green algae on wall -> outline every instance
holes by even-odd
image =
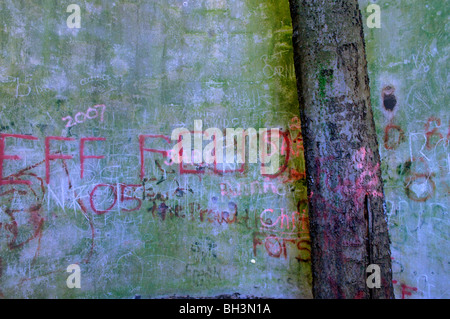
[[[5,153],[19,155],[21,160],[4,160],[3,178],[30,181],[30,185],[3,185],[1,193],[0,228],[1,261],[0,294],[8,298],[128,298],[138,294],[144,297],[178,295],[203,296],[237,293],[244,295],[293,298],[311,298],[309,238],[305,197],[303,153],[299,122],[288,2],[214,0],[192,1],[80,1],[81,28],[68,29],[66,8],[72,1],[7,1],[2,2],[0,51],[1,133],[31,135],[39,140],[30,140],[4,135]],[[286,135],[281,158],[286,164],[279,176],[262,177],[259,164],[248,164],[243,172],[221,174],[221,169],[238,170],[237,164],[219,168],[217,173],[212,166],[174,165],[163,153],[144,151],[144,173],[141,177],[141,149],[169,150],[175,143],[169,139],[173,129],[183,127],[193,131],[194,120],[203,120],[203,128],[283,128]],[[76,263],[81,267],[81,289],[69,289],[66,284],[68,266]],[[63,137],[67,140],[49,140],[47,154],[74,156],[70,159],[50,159],[48,175],[45,166],[46,137]],[[81,178],[81,154],[102,158],[84,158]]]
[[[381,7],[381,29],[365,28],[373,108],[378,133],[379,147],[383,163],[383,173],[392,250],[394,287],[397,298],[448,298],[449,279],[449,221],[448,217],[449,197],[449,140],[450,121],[448,109],[448,54],[449,50],[448,27],[449,10],[448,1],[384,1],[375,1]],[[370,2],[365,0],[360,2],[363,12]]]
[[[18,155],[22,160],[4,160],[2,177],[30,181],[30,185],[0,185],[0,296],[8,298],[128,298],[140,293],[145,298],[172,295],[208,296],[236,292],[246,295],[295,298],[311,298],[308,231],[303,152],[298,113],[288,1],[224,0],[156,0],[80,1],[81,29],[68,29],[66,8],[73,1],[2,1],[0,5],[0,133],[36,136],[38,141],[5,137],[5,154]],[[382,29],[365,29],[373,107],[383,168],[393,258],[396,298],[448,298],[448,134],[449,116],[447,111],[448,1],[375,1],[381,8]],[[259,165],[248,165],[243,173],[217,174],[208,166],[202,174],[183,173],[159,153],[145,152],[145,176],[141,179],[139,134],[155,136],[145,140],[145,148],[168,150],[173,143],[166,140],[174,128],[185,127],[191,130],[195,119],[202,119],[204,128],[262,128],[281,127],[289,133],[288,166],[274,179],[261,176]],[[45,183],[45,138],[51,136],[73,138],[72,142],[51,140],[51,153],[73,155],[73,159],[50,161],[50,183]],[[81,289],[69,289],[66,284],[68,265],[76,263],[81,267]],[[107,139],[85,142],[84,155],[101,155],[105,158],[84,160],[84,177],[80,176],[80,139],[88,137]],[[369,16],[365,9],[373,1],[361,0],[363,16]],[[184,169],[202,171],[201,167],[188,166]]]

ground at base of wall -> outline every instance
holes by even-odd
[[[169,296],[164,296],[155,298],[153,297],[149,297],[138,295],[136,295],[132,298],[137,299],[271,299],[273,298],[266,297],[262,297],[251,295],[242,295],[239,293],[234,293],[232,294],[225,294],[214,296],[188,296],[190,295],[182,296],[175,295]]]

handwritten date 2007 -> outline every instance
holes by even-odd
[[[74,126],[78,124],[84,123],[87,119],[91,120],[97,118],[100,114],[100,122],[103,122],[105,109],[106,109],[106,105],[102,104],[98,104],[100,105],[94,105],[93,107],[89,107],[85,113],[81,112],[78,112],[72,119],[72,116],[67,116],[62,118],[63,121],[67,121],[67,123],[65,127],[68,128]],[[97,109],[101,109],[99,115],[99,110]]]

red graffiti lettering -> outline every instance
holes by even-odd
[[[148,148],[144,148],[145,140],[148,138],[157,138],[164,139],[167,143],[171,143],[169,137],[162,135],[139,135],[139,139],[140,159],[140,179],[143,180],[145,173],[144,152],[148,152],[157,153],[163,155],[164,157],[168,157],[169,152],[165,150],[161,150]]]
[[[404,132],[399,125],[388,124],[385,129],[384,140],[384,144],[385,148],[389,150],[393,150],[397,149],[400,144],[404,141],[405,135],[404,137]]]
[[[0,133],[0,185],[17,184],[21,184],[30,185],[31,183],[30,181],[24,180],[11,180],[13,179],[5,180],[3,178],[3,168],[4,160],[19,160],[22,158],[16,155],[5,155],[5,138],[9,137],[12,138],[16,138],[28,140],[37,140],[37,138],[32,136],[15,134],[8,134]]]

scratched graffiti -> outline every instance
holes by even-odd
[[[84,1],[81,30],[67,29],[65,6],[50,7],[9,0],[4,1],[0,17],[5,24],[0,37],[0,282],[0,298],[128,298],[137,294],[150,297],[178,294],[202,296],[241,290],[256,296],[311,298],[310,245],[305,168],[292,44],[292,33],[288,1],[266,2],[244,1],[125,1],[118,4]],[[366,195],[379,196],[374,186],[380,170],[385,184],[386,206],[393,254],[394,290],[397,298],[448,298],[448,220],[450,119],[446,111],[447,69],[446,6],[441,0],[409,3],[405,0],[394,3],[382,0],[383,28],[366,32],[371,91],[382,165],[370,167],[353,181],[331,175],[321,164],[333,158],[318,158],[314,177],[337,195],[324,206],[339,211],[339,201],[347,200],[361,206]],[[228,128],[280,128],[280,168],[274,174],[262,174],[261,164],[174,164],[170,132],[179,127],[189,128],[195,119],[202,119],[205,127]],[[77,262],[82,272],[82,289],[68,289],[66,267]],[[361,148],[352,159],[355,165],[370,160],[373,155]],[[358,238],[349,239],[346,245],[356,245]],[[337,294],[341,289],[331,282]],[[362,0],[361,8],[370,2]]]
[[[35,170],[43,166],[45,161],[40,161],[8,176],[4,176],[1,197],[2,220],[0,230],[2,234],[2,238],[6,238],[6,244],[7,250],[3,250],[1,259],[2,271],[11,263],[15,263],[15,252],[25,250],[30,254],[29,267],[27,273],[18,273],[18,283],[20,287],[26,282],[39,278],[42,278],[52,273],[62,272],[66,269],[38,269],[39,260],[47,257],[47,247],[41,247],[47,245],[49,238],[44,234],[44,230],[57,224],[58,214],[54,212],[49,213],[46,209],[45,197],[52,191],[45,186],[45,180],[37,175]],[[76,263],[88,263],[93,253],[95,232],[92,219],[82,201],[76,198],[78,194],[73,189],[71,180],[68,172],[67,165],[64,161],[61,166],[66,179],[61,186],[65,187],[69,194],[77,203],[80,209],[80,213],[86,218],[88,225],[83,225],[90,233],[84,237],[90,241],[79,257]],[[76,225],[82,225],[77,220]]]
[[[450,125],[447,107],[447,76],[441,65],[449,58],[445,52],[448,44],[441,35],[444,27],[440,25],[443,15],[438,3],[433,2],[420,13],[421,5],[407,20],[415,23],[409,32],[420,36],[421,45],[415,46],[411,37],[399,38],[389,50],[388,56],[381,58],[381,50],[386,47],[374,43],[392,42],[381,35],[374,35],[368,43],[368,56],[378,57],[371,60],[369,64],[375,121],[378,128],[378,137],[382,162],[381,168],[383,176],[393,260],[393,274],[395,295],[397,299],[436,298],[448,298],[448,257],[446,252],[449,248],[448,239],[449,153],[449,134]],[[397,14],[403,4],[399,3],[399,8],[387,10],[385,18],[389,20]],[[389,28],[401,28],[401,22],[391,22]],[[404,53],[397,55],[399,48],[408,48]],[[426,33],[418,32],[419,25]],[[363,1],[366,6],[369,1]]]
[[[39,198],[42,203],[25,210],[30,213],[30,225],[37,229],[16,248],[30,246],[32,240],[39,241],[39,251],[42,236],[51,236],[52,232],[44,231],[53,224],[46,218],[40,218],[40,210],[59,216],[58,210],[80,212],[90,224],[90,243],[87,230],[84,238],[80,238],[84,245],[84,253],[77,262],[81,262],[87,267],[97,267],[99,263],[108,264],[108,259],[117,258],[117,265],[111,265],[112,270],[123,269],[125,263],[133,263],[132,267],[145,272],[153,267],[143,262],[142,254],[123,254],[123,249],[142,249],[143,245],[155,246],[155,230],[151,226],[124,237],[121,221],[133,229],[139,225],[158,225],[165,227],[207,227],[225,234],[245,231],[249,236],[247,240],[236,240],[237,250],[232,258],[247,263],[254,258],[295,260],[297,264],[308,264],[310,255],[306,208],[304,204],[302,213],[292,211],[290,218],[292,232],[281,233],[274,237],[273,230],[266,227],[259,215],[265,210],[263,202],[274,203],[266,195],[270,193],[278,197],[281,205],[294,205],[292,199],[299,198],[294,186],[285,181],[289,177],[288,168],[293,167],[300,169],[294,159],[299,158],[301,153],[291,155],[290,140],[291,133],[287,129],[280,147],[284,159],[279,174],[265,176],[261,173],[260,164],[247,166],[242,177],[254,179],[253,186],[259,189],[247,194],[232,195],[224,192],[222,182],[218,188],[217,178],[228,178],[234,184],[233,173],[221,174],[213,167],[200,171],[173,164],[170,155],[170,150],[174,143],[162,134],[137,134],[129,149],[130,153],[134,149],[135,155],[108,154],[107,150],[118,140],[111,141],[105,137],[82,137],[78,139],[70,137],[47,136],[40,139],[32,135],[1,134],[1,161],[2,185],[22,185],[16,177],[31,169],[20,169],[24,160],[31,156],[42,159],[33,168],[32,176],[40,182],[36,185],[44,192]],[[206,236],[206,241],[196,240],[189,248],[187,265],[184,269],[187,278],[196,287],[223,279],[223,251]],[[62,267],[34,276],[25,276],[20,279],[22,285],[32,285],[64,271]],[[93,258],[100,249],[105,249],[108,241],[118,239],[121,248],[99,259]],[[262,195],[262,205],[247,206],[241,202],[243,198],[251,199]],[[117,274],[108,273],[99,275],[108,284],[113,284]],[[18,143],[28,143],[30,149],[18,151]],[[2,223],[2,229],[13,232],[12,223]],[[122,277],[134,280],[141,280],[144,274]],[[264,250],[257,252],[258,240],[264,240]],[[180,241],[176,240],[171,242],[167,249],[175,249]],[[8,258],[8,264],[2,258],[2,268],[15,261]],[[23,187],[34,186],[32,181],[23,181]],[[204,264],[211,261],[217,264],[205,268]],[[8,244],[13,247],[16,240],[16,235]],[[245,254],[242,250],[249,252],[247,260],[241,259]],[[63,198],[58,193],[61,188],[67,197]],[[298,125],[298,118],[294,117],[290,122]],[[289,200],[284,199],[290,192],[294,196]],[[134,172],[129,168],[130,162],[134,162]],[[157,255],[171,256],[163,251]],[[163,265],[159,263],[157,268],[163,271]],[[30,151],[42,147],[40,152]],[[302,176],[296,176],[296,181],[301,180]],[[299,144],[299,135],[294,133]],[[205,202],[205,195],[209,197]]]

